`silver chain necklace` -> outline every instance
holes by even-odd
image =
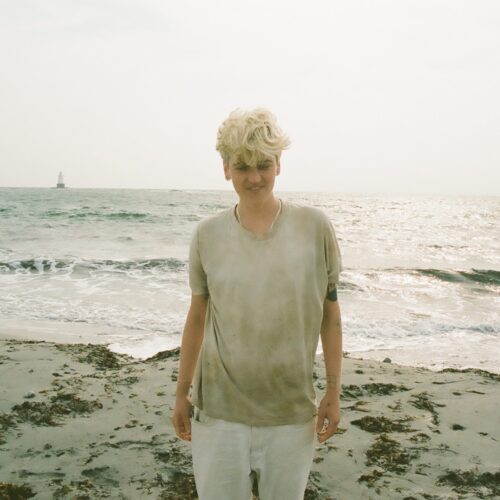
[[[273,227],[281,212],[282,208],[282,202],[281,198],[279,198],[279,202],[280,202],[279,208],[268,230],[269,232]],[[236,207],[236,217],[241,226],[241,219],[239,211],[239,204],[237,204]]]

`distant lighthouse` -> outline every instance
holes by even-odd
[[[64,184],[62,172],[60,172],[58,177],[57,188],[65,188],[65,184]]]

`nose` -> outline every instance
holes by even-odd
[[[258,169],[253,168],[249,170],[248,177],[248,181],[252,183],[253,184],[259,183],[261,180],[261,174],[258,170]]]

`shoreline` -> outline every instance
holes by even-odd
[[[189,444],[176,438],[170,418],[174,403],[179,349],[161,352],[144,361],[111,352],[105,345],[83,344],[58,344],[51,342],[0,339],[0,498],[57,498],[196,499]],[[405,498],[431,499],[492,498],[500,493],[500,470],[498,463],[500,396],[500,375],[480,369],[448,369],[437,371],[344,356],[341,403],[341,420],[337,433],[323,444],[316,443],[315,456],[305,496],[307,500],[366,498],[400,499]],[[317,358],[314,383],[319,399],[325,386],[324,371],[321,360]]]
[[[131,356],[134,360],[141,361],[147,359],[155,353],[178,348],[180,343],[172,338],[161,336],[153,337],[135,345],[135,352],[128,336],[123,334],[123,329],[116,327],[105,327],[94,325],[83,325],[71,323],[60,325],[53,325],[55,321],[0,319],[0,341],[14,339],[20,341],[46,341],[61,344],[71,344],[88,343],[107,346],[114,354]],[[470,352],[466,354],[448,353],[446,358],[437,356],[435,351],[431,361],[426,360],[429,356],[428,351],[409,346],[386,349],[380,348],[367,351],[357,351],[347,350],[343,354],[353,358],[381,362],[387,357],[395,364],[408,367],[423,368],[438,372],[444,369],[478,369],[500,374],[500,361],[496,362],[494,358],[473,363],[467,362]],[[497,352],[496,345],[483,346],[486,353],[492,355]],[[439,353],[444,349],[443,345],[435,345]],[[321,355],[320,342],[318,346],[317,356]],[[159,339],[163,340],[163,345],[159,346]],[[61,332],[63,326],[65,332]]]

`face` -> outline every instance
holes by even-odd
[[[266,156],[257,161],[257,165],[248,165],[241,159],[237,157],[231,158],[229,162],[224,164],[224,171],[227,180],[231,180],[235,190],[241,199],[242,197],[248,200],[254,200],[263,199],[272,194],[276,177],[280,172],[280,166],[279,161],[273,156]]]

